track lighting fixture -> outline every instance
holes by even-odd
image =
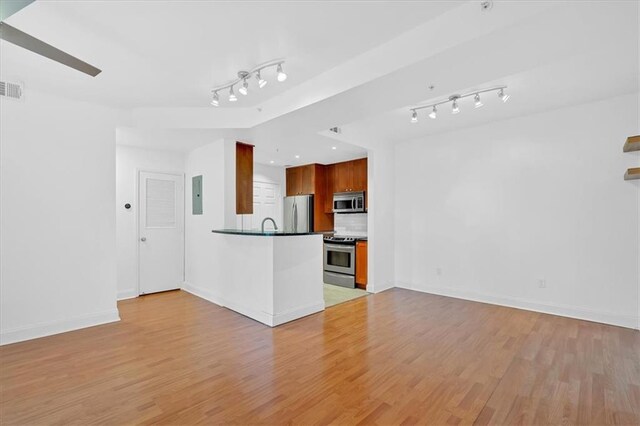
[[[264,87],[267,83],[267,81],[261,78],[261,72],[259,71],[257,71],[256,76],[256,78],[258,82],[258,86],[260,89]]]
[[[511,96],[505,93],[506,86],[498,86],[462,94],[455,94],[450,96],[446,99],[430,104],[417,106],[409,109],[411,113],[411,122],[413,123],[417,122],[417,111],[422,109],[431,108],[432,110],[428,116],[432,119],[436,119],[437,115],[437,106],[452,102],[452,114],[458,114],[460,111],[459,100],[472,96],[474,97],[474,102],[475,108],[479,108],[484,105],[480,98],[480,94],[494,91],[498,91],[498,97],[505,103],[509,98]]]
[[[479,94],[476,94],[474,98],[474,102],[475,108],[479,108],[483,106],[483,102],[482,104]]]
[[[498,96],[502,101],[506,103],[507,101],[510,97],[510,95],[504,93],[504,88],[503,88],[499,90]]]
[[[454,99],[452,105],[452,114],[458,114],[460,111],[460,109],[457,102],[457,99]]]
[[[282,67],[282,63],[279,63],[277,67],[277,80],[280,82],[284,82],[287,78],[287,76],[285,72],[284,74]]]
[[[240,88],[239,91],[241,94],[246,96],[248,93],[248,83],[246,79],[246,77],[243,82],[243,84]]]
[[[283,70],[283,65],[285,61],[282,59],[277,59],[259,65],[248,71],[239,71],[237,74],[237,79],[226,84],[215,87],[211,90],[214,94],[214,98],[211,103],[212,106],[219,106],[219,99],[217,93],[228,88],[229,90],[229,101],[234,103],[237,99],[233,87],[239,84],[239,93],[245,96],[248,95],[250,78],[255,76],[259,88],[263,88],[267,84],[267,80],[262,78],[261,71],[270,67],[278,67],[276,68],[278,82],[283,82],[287,79],[287,75]]]

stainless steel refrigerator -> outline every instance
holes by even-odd
[[[314,199],[313,195],[301,195],[299,196],[289,196],[284,198],[284,232],[291,233],[302,233],[313,232],[313,228],[314,218],[313,214],[314,206]]]

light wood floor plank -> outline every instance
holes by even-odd
[[[323,312],[273,329],[184,292],[163,293],[120,302],[121,322],[0,347],[0,421],[1,425],[68,424],[367,424],[440,424],[444,425],[489,424],[640,424],[640,332],[606,325],[408,291],[395,289],[338,305]]]

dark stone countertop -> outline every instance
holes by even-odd
[[[300,233],[296,233],[280,231],[268,231],[252,230],[230,229],[215,229],[211,231],[214,233],[232,235],[264,236],[293,236],[316,235],[320,235],[323,233],[314,232]]]

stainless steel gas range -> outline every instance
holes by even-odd
[[[324,283],[331,284],[351,288],[355,288],[355,247],[356,239],[352,237],[330,236],[324,236]]]

